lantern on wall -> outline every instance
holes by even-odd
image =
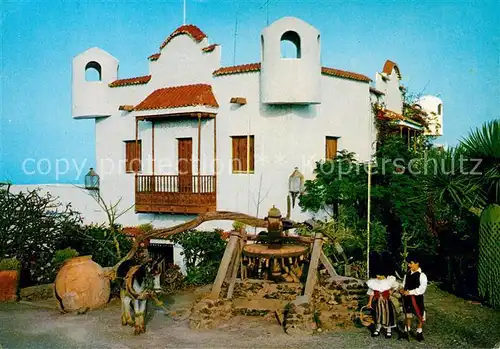
[[[99,190],[99,177],[97,173],[95,172],[93,168],[90,168],[89,172],[86,174],[85,179],[85,188],[88,190]]]
[[[295,205],[295,200],[298,195],[303,192],[304,188],[304,177],[298,169],[296,166],[292,174],[290,175],[289,180],[289,190],[292,200],[292,207],[296,206]]]

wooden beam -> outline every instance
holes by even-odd
[[[201,113],[198,113],[198,167],[197,165],[198,180],[197,187],[198,185],[197,192],[200,193],[201,191],[201,187],[200,189],[201,180],[200,182],[201,176],[200,178],[201,174]]]
[[[155,172],[155,141],[154,143],[155,137],[155,122],[153,119],[152,124],[152,173],[154,176]]]
[[[325,267],[330,275],[331,277],[338,276],[338,275],[334,268],[329,259],[324,253],[325,252],[321,251],[320,256],[320,261]]]
[[[216,130],[216,118],[213,119],[214,131],[214,145],[213,143],[214,151],[214,192],[217,193],[217,189],[216,191],[217,185],[217,149]]]
[[[135,127],[135,157],[137,157],[138,153],[138,124],[139,120],[137,119],[136,118]],[[135,170],[136,173],[139,171]]]
[[[244,240],[243,240],[242,236],[244,232],[240,230],[239,235],[240,233],[240,238],[239,243],[235,251],[233,268],[232,269],[229,282],[228,292],[226,297],[227,299],[231,299],[232,297],[236,281],[238,270],[240,268],[240,264],[242,255],[242,251],[245,244]]]
[[[320,256],[322,251],[323,237],[321,233],[316,233],[312,251],[307,276],[306,283],[304,289],[304,293],[305,300],[308,304],[311,299],[317,279],[317,272]]]
[[[246,105],[247,103],[247,99],[243,97],[233,97],[230,99],[230,103],[232,103],[242,105]]]
[[[210,295],[211,298],[218,298],[220,294],[222,286],[228,272],[228,268],[239,245],[239,240],[240,238],[238,234],[235,233],[231,235],[223,256],[222,260],[220,264],[216,278],[213,284],[212,289]]]

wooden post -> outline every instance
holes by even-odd
[[[338,276],[338,275],[334,268],[329,259],[324,253],[321,249],[320,258],[320,262],[324,265],[331,277]]]
[[[152,122],[152,173],[154,177],[155,171],[155,141],[154,143],[155,137],[155,123],[153,119]]]
[[[136,117],[135,126],[135,158],[131,160],[135,162],[135,161],[137,157],[138,153],[138,124],[139,120]],[[135,172],[137,175],[138,169],[137,171],[137,167],[134,167]]]
[[[216,193],[217,193],[217,189],[216,191],[217,185],[217,151],[216,130],[216,121],[217,119],[215,115],[213,122],[214,126],[214,168],[214,191]]]
[[[408,150],[410,147],[410,136],[411,138],[410,130],[411,129],[407,128],[407,133],[408,137],[407,141],[408,145]]]
[[[314,240],[312,252],[309,266],[308,271],[306,283],[304,289],[304,295],[306,302],[310,302],[314,289],[317,279],[317,272],[320,256],[322,251],[322,247],[323,241],[321,233],[317,233]]]
[[[214,298],[218,298],[221,291],[222,285],[226,277],[228,270],[230,264],[233,258],[234,254],[237,249],[239,245],[240,236],[236,233],[231,234],[231,235],[223,256],[222,260],[219,267],[218,272],[211,291],[210,297]]]
[[[200,183],[201,183],[201,136],[201,113],[198,113],[198,165],[197,169],[198,175],[197,185],[198,189],[197,188],[197,193],[201,193]]]
[[[235,251],[234,258],[234,262],[230,277],[227,296],[226,297],[227,299],[231,299],[232,297],[236,281],[238,270],[240,266],[240,264],[242,253],[243,248],[245,243],[242,236],[244,232],[244,228],[243,230],[239,232],[240,236],[239,243]]]

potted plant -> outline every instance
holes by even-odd
[[[20,262],[14,258],[4,259],[0,260],[0,301],[17,301],[17,291],[19,275],[20,266]]]

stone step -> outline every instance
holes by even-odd
[[[233,302],[234,307],[234,311],[239,314],[248,315],[252,315],[263,316],[271,312],[280,311],[284,309],[286,305],[289,301],[280,300],[276,299],[264,299],[260,298],[258,299],[235,299]]]

